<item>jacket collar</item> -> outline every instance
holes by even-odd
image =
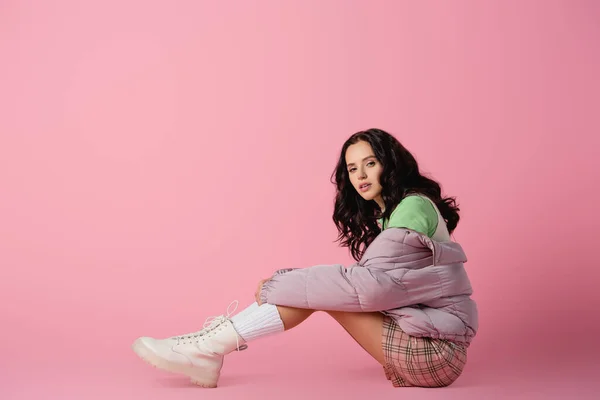
[[[375,240],[383,240],[387,239],[417,248],[423,249],[427,248],[432,251],[433,259],[433,265],[442,265],[456,263],[463,263],[468,260],[461,245],[456,242],[442,242],[436,241],[423,234],[413,230],[404,228],[388,228],[378,235]]]

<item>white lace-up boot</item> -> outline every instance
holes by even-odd
[[[224,356],[236,350],[240,351],[247,348],[245,342],[235,329],[229,317],[232,313],[216,317],[209,317],[205,323],[205,328],[198,332],[162,339],[157,339],[149,337],[139,337],[132,345],[134,352],[143,360],[160,369],[189,376],[192,383],[205,387],[213,388],[217,385],[223,363]]]

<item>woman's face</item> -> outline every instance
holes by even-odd
[[[382,166],[375,156],[370,144],[364,141],[360,141],[348,147],[345,155],[345,159],[350,180],[353,186],[361,196],[366,200],[374,200],[383,211],[384,204],[381,196],[382,188],[379,179],[383,170]]]

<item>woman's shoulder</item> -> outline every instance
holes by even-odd
[[[435,209],[432,202],[427,196],[419,194],[409,194],[403,198],[400,202],[394,209],[391,215],[395,213],[406,211],[419,211],[429,213],[433,211],[435,215]]]
[[[427,197],[419,194],[410,194],[405,197],[394,209],[390,215],[389,222],[386,227],[408,228],[422,233],[431,237],[435,233],[438,223],[438,217],[437,212],[432,203]]]

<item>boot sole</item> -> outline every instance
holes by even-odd
[[[197,372],[194,368],[172,363],[158,356],[145,345],[141,339],[138,339],[133,343],[132,348],[138,357],[148,364],[158,369],[173,373],[182,374],[188,376],[193,384],[206,388],[216,388],[219,377],[219,374],[215,377],[197,376]]]

